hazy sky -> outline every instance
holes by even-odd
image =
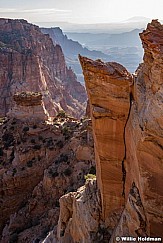
[[[130,18],[134,16],[143,16],[145,17],[163,19],[163,0],[0,0],[0,17],[15,18],[24,18],[31,22],[48,22],[63,21],[75,23],[90,23],[115,22],[123,20]]]

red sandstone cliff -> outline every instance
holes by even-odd
[[[127,149],[126,160],[126,178],[125,187],[126,201],[128,200],[127,196],[132,197],[132,201],[138,200],[140,202],[135,205],[134,203],[135,219],[135,226],[129,225],[129,230],[137,235],[163,236],[163,220],[162,216],[163,208],[163,192],[162,188],[163,182],[163,166],[162,162],[163,158],[163,26],[157,20],[153,20],[147,27],[147,29],[140,34],[144,49],[144,61],[138,69],[134,78],[133,96],[131,110],[129,120],[126,129],[126,145]]]
[[[101,205],[102,213],[99,212],[94,224],[94,217],[89,217],[90,225],[95,225],[90,230],[88,226],[87,215],[84,220],[84,226],[80,227],[80,223],[74,232],[74,223],[82,210],[78,208],[78,200],[73,198],[72,218],[66,225],[65,234],[59,237],[59,242],[66,242],[63,237],[69,236],[80,242],[116,242],[116,236],[122,236],[143,237],[147,236],[154,237],[163,237],[163,220],[162,216],[163,208],[163,192],[162,188],[163,182],[163,89],[163,27],[157,20],[153,20],[140,35],[144,49],[144,61],[137,70],[135,75],[131,75],[126,69],[119,64],[115,63],[104,63],[100,60],[93,61],[85,57],[79,57],[83,70],[90,106],[94,137],[97,175],[97,183],[101,196]],[[96,222],[100,226],[103,221],[103,232],[106,232],[110,240],[101,238],[101,241],[93,240],[94,232],[98,233]],[[64,197],[61,198],[61,205],[60,222],[65,222],[61,212],[65,207]],[[79,200],[84,211],[84,196]],[[86,186],[84,190],[84,195],[87,191]],[[88,209],[88,216],[92,209]],[[59,231],[63,228],[59,225]],[[92,198],[88,199],[93,202]],[[104,237],[103,233],[100,237]]]
[[[0,19],[0,95],[0,115],[4,116],[12,106],[12,98],[15,93],[25,91],[41,92],[43,96],[43,104],[49,117],[53,117],[61,108],[70,114],[78,117],[85,113],[84,112],[86,98],[85,88],[77,81],[76,77],[71,70],[67,69],[63,53],[61,47],[58,45],[54,45],[51,39],[48,35],[44,35],[37,26],[30,24],[24,20]]]
[[[0,228],[0,242],[4,243],[13,242],[28,243],[41,241],[47,234],[57,224],[59,216],[59,198],[66,193],[71,191],[76,191],[78,187],[82,186],[85,181],[84,176],[95,169],[94,164],[94,154],[91,127],[91,121],[87,120],[81,122],[70,117],[56,117],[53,125],[38,121],[37,113],[35,115],[36,120],[22,119],[12,118],[0,121],[0,127],[0,207],[0,213],[1,217]],[[22,95],[14,98],[19,103],[29,105],[29,94],[22,98]],[[40,94],[33,94],[31,105],[35,99],[37,106],[40,102]]]
[[[60,214],[57,240],[56,237],[56,229],[42,242],[82,242],[86,243],[99,242],[115,242],[116,236],[125,236],[140,237],[148,236],[163,237],[162,231],[163,225],[162,215],[163,207],[163,195],[162,190],[163,178],[162,174],[163,168],[162,162],[163,158],[163,107],[162,103],[163,91],[163,69],[162,65],[163,26],[157,21],[153,21],[141,35],[145,52],[144,61],[137,70],[135,75],[131,75],[124,67],[116,63],[104,63],[99,60],[95,61],[82,57],[80,59],[83,68],[90,105],[90,111],[92,119],[95,147],[97,174],[97,184],[95,179],[89,181],[76,192],[71,192],[60,198]],[[14,241],[27,243],[32,241],[39,242],[56,223],[58,218],[58,199],[64,193],[74,190],[84,182],[84,174],[89,172],[93,159],[92,142],[89,124],[85,125],[67,118],[57,118],[53,126],[41,123],[37,126],[27,120],[23,121],[11,118],[3,121],[0,127],[1,138],[0,147],[1,202],[3,225],[10,219],[3,230],[2,242]],[[38,118],[35,113],[34,118],[45,119],[45,114],[40,107],[43,101],[44,92],[39,93],[40,89],[35,89],[33,94],[26,92],[24,97],[20,91],[14,97],[16,105],[13,110],[8,113],[10,115],[14,114],[14,110],[20,106],[38,110]],[[73,75],[70,69],[69,78]],[[25,109],[23,114],[27,114]],[[16,113],[20,119],[20,114]]]

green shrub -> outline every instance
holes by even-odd
[[[60,207],[59,200],[56,200],[55,205],[55,207]]]
[[[49,173],[52,177],[56,177],[60,174],[56,171],[53,171],[53,169],[51,167],[48,172],[49,172]]]
[[[29,131],[29,126],[28,128],[27,126],[23,128],[24,133],[25,132]]]
[[[14,150],[13,150],[10,156],[9,162],[12,163],[12,161],[13,161],[15,157],[14,154]]]
[[[63,162],[67,162],[68,160],[68,155],[66,154],[62,154],[61,153],[60,158]]]
[[[27,167],[32,167],[33,163],[33,161],[31,160],[27,162]]]
[[[15,127],[14,129],[14,126],[11,126],[9,129],[12,131],[14,131]]]
[[[38,137],[39,140],[43,140],[43,138],[40,134]]]
[[[19,234],[15,233],[11,235],[9,241],[9,243],[17,243],[18,241],[18,235]]]
[[[13,145],[14,145],[14,138],[13,134],[9,133],[5,133],[2,137],[2,139],[4,143],[5,148],[7,148]]]
[[[41,149],[41,145],[39,144],[35,144],[33,147],[33,149],[38,150],[40,150]]]
[[[65,126],[65,127],[62,128],[62,134],[65,136],[69,134],[70,133],[70,129],[69,128]]]
[[[15,125],[16,125],[16,121],[14,121],[10,124]]]
[[[90,171],[89,169],[89,174],[97,175],[96,174],[96,167],[95,166],[91,166]]]
[[[70,168],[66,168],[68,169],[64,169],[66,170],[63,172],[65,176],[69,176],[73,173],[72,172]]]
[[[3,150],[4,149],[0,148],[0,156],[3,156]]]
[[[65,118],[66,116],[66,112],[64,110],[60,110],[57,115],[57,117],[61,118]]]
[[[53,146],[54,144],[52,138],[49,138],[47,141],[47,147]]]
[[[14,176],[16,174],[17,170],[16,168],[13,168],[13,174],[12,175]]]
[[[85,180],[94,179],[96,178],[96,175],[92,174],[88,174],[84,176]]]
[[[68,158],[69,159],[67,154],[62,154],[55,160],[55,164],[59,164],[63,162],[68,162]]]
[[[60,139],[56,144],[56,146],[60,148],[60,149],[63,148],[64,145],[62,141]]]

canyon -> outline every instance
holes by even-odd
[[[110,57],[100,51],[92,50],[87,49],[89,48],[83,47],[79,42],[68,38],[59,27],[54,27],[56,28],[41,28],[41,31],[45,34],[50,34],[48,35],[52,38],[53,42],[59,44],[62,48],[65,58],[67,65],[71,67],[75,72],[79,81],[82,83],[84,83],[81,66],[78,59],[78,55],[80,52],[80,54],[94,59],[101,58],[105,60],[106,60]]]
[[[162,134],[163,130],[163,84],[162,60],[163,54],[163,27],[157,20],[153,20],[140,35],[144,50],[144,62],[140,65],[133,76],[120,64],[113,62],[104,63],[101,59],[94,61],[85,57],[79,56],[85,80],[89,100],[93,131],[95,155],[96,166],[97,186],[95,187],[94,182],[89,184],[89,190],[92,197],[88,199],[88,185],[85,185],[85,189],[81,188],[77,194],[63,196],[60,200],[61,205],[58,229],[61,234],[64,224],[64,233],[58,236],[59,242],[116,242],[117,237],[128,236],[136,237],[163,237],[163,220],[162,216],[163,204],[163,193],[162,189],[163,177],[163,138]],[[64,217],[63,212],[66,208],[66,202],[71,197],[73,207],[69,205],[71,214],[68,219]],[[95,206],[96,209],[90,208],[90,204]],[[87,209],[85,209],[85,202],[87,202]],[[88,212],[85,215],[82,211]]]
[[[50,120],[56,115],[58,111],[63,109],[71,115],[79,117],[84,114],[87,97],[84,87],[78,82],[76,77],[72,70],[72,69],[67,68],[62,50],[59,45],[54,45],[50,37],[42,33],[38,26],[33,25],[24,20],[16,20],[4,19],[0,18],[0,56],[1,60],[0,65],[0,89],[1,93],[0,104],[0,115],[5,116],[11,107],[13,97],[16,92],[30,91],[42,93],[43,97],[42,101],[46,112]]]
[[[0,20],[0,138],[0,213],[1,217],[0,230],[0,242],[37,242],[44,238],[47,234],[57,223],[59,215],[59,198],[67,192],[74,191],[85,183],[85,175],[91,172],[95,173],[93,142],[90,119],[79,119],[84,115],[87,102],[87,97],[85,89],[77,80],[76,76],[71,69],[67,68],[62,50],[59,45],[53,43],[49,35],[44,35],[38,27],[23,20],[1,19]]]
[[[66,66],[65,60],[61,47],[46,34],[44,35],[37,26],[30,24],[24,20],[18,20],[0,19],[0,88],[1,93],[0,100],[0,189],[1,237],[0,242],[5,243],[32,243],[94,243],[116,243],[117,237],[163,237],[163,194],[162,190],[163,178],[163,56],[163,25],[154,19],[140,35],[144,51],[143,61],[133,75],[120,64],[113,62],[104,62],[100,59],[94,60],[78,55],[84,75],[87,96],[84,88],[77,80],[72,70]]]
[[[117,34],[109,33],[102,32],[102,30],[97,34],[95,29],[93,33],[88,31],[83,33],[73,32],[68,32],[64,33],[58,26],[53,28],[41,28],[41,31],[45,34],[49,34],[53,41],[55,43],[59,44],[62,48],[66,61],[67,65],[71,67],[75,72],[79,81],[84,84],[84,80],[80,63],[78,59],[78,54],[85,56],[92,59],[97,59],[101,58],[103,61],[107,62],[111,61],[118,62],[125,66],[129,72],[134,72],[137,67],[142,60],[143,54],[143,50],[139,36],[139,34],[144,29],[135,29],[131,31],[127,32],[124,30]]]

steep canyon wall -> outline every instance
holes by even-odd
[[[4,117],[12,106],[13,96],[16,92],[30,91],[37,92],[41,92],[43,95],[43,104],[46,112],[49,117],[54,117],[59,110],[62,109],[74,116],[78,117],[84,114],[84,110],[86,99],[86,95],[84,87],[78,82],[75,75],[72,70],[67,68],[62,50],[59,45],[54,45],[49,35],[44,35],[37,26],[30,24],[24,20],[1,19],[0,20],[0,95],[1,93],[0,102],[0,115]]]
[[[111,242],[115,242],[115,236],[121,236],[125,235],[132,236],[163,236],[163,220],[162,216],[163,208],[163,193],[162,189],[163,179],[163,83],[163,27],[157,20],[153,20],[140,35],[144,49],[144,61],[139,67],[134,75],[129,74],[126,69],[116,63],[104,63],[100,60],[93,61],[84,57],[79,56],[83,71],[90,104],[94,135],[97,172],[97,183],[101,193],[102,203],[102,216],[105,222],[105,226],[111,230],[112,234]]]

